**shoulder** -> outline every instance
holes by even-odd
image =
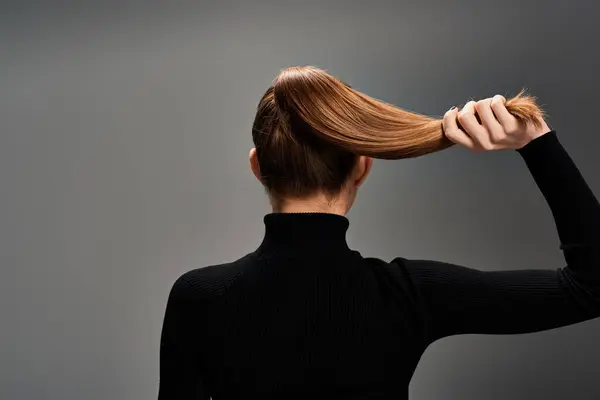
[[[232,262],[210,265],[187,271],[178,277],[173,284],[170,293],[170,297],[176,297],[180,299],[195,300],[204,300],[221,295],[240,277],[243,276],[246,269],[254,257],[252,253]]]
[[[412,288],[417,287],[424,282],[437,281],[443,281],[448,277],[454,275],[463,270],[469,270],[446,262],[424,259],[414,259],[402,257],[394,257],[391,261],[387,261],[377,258],[370,257],[364,259],[369,265],[379,273],[384,275],[388,278],[406,288],[410,287]]]
[[[379,282],[387,287],[389,285],[396,290],[400,288],[407,292],[411,292],[415,283],[414,278],[411,273],[412,264],[412,260],[401,257],[397,257],[389,261],[375,257],[364,257],[363,259],[366,264]]]
[[[363,259],[371,268],[397,276],[405,274],[413,262],[413,260],[408,259],[401,257],[396,257],[390,261],[386,261],[380,258],[374,257],[364,257]]]

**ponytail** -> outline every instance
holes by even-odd
[[[293,67],[282,71],[262,97],[258,106],[252,129],[253,140],[255,145],[263,184],[273,202],[281,203],[285,198],[303,198],[319,192],[334,196],[344,187],[360,155],[383,159],[398,159],[416,157],[446,149],[454,144],[444,135],[441,119],[410,112],[371,97],[353,89],[321,69],[310,67]],[[520,121],[540,124],[541,111],[534,99],[521,93],[506,102],[507,110]]]
[[[275,102],[283,118],[287,120],[287,126],[301,125],[331,144],[351,153],[385,159],[396,159],[416,157],[442,150],[454,145],[443,133],[441,119],[431,117],[408,111],[374,98],[355,90],[323,70],[313,67],[292,67],[282,71],[274,81],[273,90]],[[506,102],[506,109],[521,122],[530,122],[539,126],[543,111],[536,105],[534,97],[526,96],[523,91]]]

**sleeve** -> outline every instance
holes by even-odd
[[[209,400],[210,397],[202,380],[197,348],[199,339],[196,334],[199,330],[197,314],[198,310],[196,306],[198,302],[186,279],[186,274],[176,280],[170,292],[166,308],[160,342],[160,372],[158,400]]]
[[[462,334],[509,334],[530,333],[565,326],[592,319],[600,316],[600,205],[570,157],[560,143],[555,132],[551,131],[518,150],[547,202],[554,218],[565,261],[564,268],[491,271],[483,271],[440,261],[395,259],[403,265],[406,276],[414,287],[423,319],[423,326],[428,343],[447,336]]]

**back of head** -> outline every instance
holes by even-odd
[[[287,68],[280,73],[260,100],[252,130],[263,184],[272,199],[307,197],[319,192],[334,196],[343,188],[360,155],[383,159],[400,159],[420,156],[448,148],[453,144],[443,133],[441,119],[410,112],[369,96],[353,89],[337,78],[318,68],[306,66]],[[521,93],[506,102],[507,109],[520,120],[536,122],[541,112],[533,99]]]
[[[256,149],[263,184],[273,200],[285,198],[305,198],[320,191],[332,196],[341,190],[357,160],[357,155],[334,144],[318,131],[314,129],[302,115],[302,109],[308,107],[313,113],[315,105],[305,102],[309,98],[319,98],[322,103],[330,98],[326,92],[322,91],[316,78],[320,75],[327,76],[319,70],[306,68],[296,68],[283,71],[265,93],[260,101],[252,130],[253,139]]]

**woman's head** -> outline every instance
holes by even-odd
[[[252,170],[265,187],[275,210],[281,210],[290,202],[322,199],[327,202],[326,208],[335,202],[344,214],[353,203],[358,188],[369,173],[373,158],[396,159],[416,157],[448,148],[453,144],[443,133],[441,119],[407,111],[371,97],[353,89],[337,78],[318,68],[308,66],[285,69],[278,75],[260,100],[252,129],[253,140],[255,147],[250,154]],[[535,122],[542,112],[536,105],[534,99],[521,93],[506,103],[507,109],[521,120]]]

